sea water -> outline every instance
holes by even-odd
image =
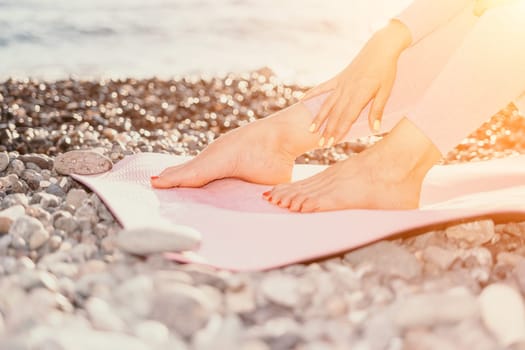
[[[82,78],[115,77],[170,77],[195,74],[220,75],[229,72],[244,72],[268,66],[284,81],[311,84],[323,81],[344,68],[371,34],[375,30],[404,8],[411,0],[0,0],[0,81],[10,77],[26,78],[59,79],[71,76]]]

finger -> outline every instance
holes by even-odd
[[[347,103],[334,107],[334,110],[325,130],[324,137],[329,140],[328,143],[330,146],[339,141],[346,135],[357,118],[363,109],[373,96],[374,92],[373,88],[369,87],[368,88],[362,87],[356,92],[350,91],[349,93],[345,93],[343,98],[341,100],[347,101]]]
[[[317,132],[320,128],[325,122],[328,117],[331,113],[332,109],[337,102],[339,98],[339,92],[336,90],[326,99],[321,108],[319,112],[312,122],[312,126],[310,130],[312,132]]]
[[[375,97],[372,103],[368,119],[369,119],[369,127],[373,133],[379,133],[381,128],[382,119],[385,107],[388,100],[390,96],[392,86],[386,86],[380,88]]]
[[[306,92],[302,99],[303,100],[309,99],[329,91],[335,89],[337,84],[337,80],[336,78],[332,78],[332,79],[318,85],[311,89]]]

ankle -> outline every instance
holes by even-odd
[[[405,181],[421,183],[429,170],[433,166],[440,160],[441,156],[439,151],[428,137],[421,132],[415,125],[405,118],[399,122],[389,135],[388,135],[375,146],[370,149],[371,156],[374,158],[373,162],[383,168],[383,174],[385,168],[390,169],[387,173],[390,177],[399,181]]]
[[[297,157],[304,153],[316,148],[320,140],[320,136],[309,131],[311,120],[311,115],[307,108],[302,103],[298,103],[277,113],[270,117],[273,121],[272,129],[276,136],[281,147],[295,157]]]

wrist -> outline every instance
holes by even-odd
[[[388,49],[396,55],[400,55],[403,51],[411,45],[412,41],[412,37],[411,33],[409,29],[405,24],[400,21],[396,19],[392,19],[388,24],[377,32],[374,36],[377,40],[381,41],[384,47]]]

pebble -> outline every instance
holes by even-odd
[[[424,260],[433,264],[441,269],[445,270],[449,268],[456,259],[457,257],[457,252],[436,246],[429,246],[423,250],[423,256],[422,254]]]
[[[159,290],[154,298],[152,310],[150,317],[154,320],[160,321],[169,328],[174,330],[184,337],[189,337],[204,327],[210,318],[211,306],[211,302],[202,291],[194,287],[188,285],[172,283],[163,287]]]
[[[141,255],[145,255],[166,252],[176,252],[192,250],[199,246],[201,239],[200,233],[192,228],[184,226],[178,226],[169,230],[153,228],[145,228],[127,229],[119,232],[117,240],[118,247],[124,251],[132,254]]]
[[[91,297],[85,304],[85,308],[88,316],[92,324],[95,329],[103,331],[116,332],[123,332],[126,328],[124,321],[118,317],[117,313],[111,307],[108,303],[101,299],[95,297]]]
[[[55,159],[54,168],[57,173],[64,175],[76,174],[83,175],[92,175],[110,171],[113,165],[110,159],[109,159],[102,154],[92,151],[71,151],[60,155]]]
[[[389,241],[381,241],[356,250],[345,255],[345,261],[355,266],[364,262],[372,264],[374,268],[381,273],[388,275],[398,276],[407,279],[415,278],[421,275],[422,271],[422,266],[416,257],[404,248],[396,244]]]
[[[53,167],[54,162],[52,158],[48,156],[41,154],[26,154],[18,157],[18,159],[27,164],[27,163],[31,163],[35,164],[41,169],[46,169],[51,170]]]
[[[298,280],[290,276],[279,274],[272,274],[264,277],[261,283],[260,287],[263,294],[267,299],[279,305],[291,308],[299,306],[301,302],[301,295],[298,286]]]
[[[0,212],[0,234],[8,233],[11,226],[14,221],[25,214],[25,210],[24,206],[20,205],[15,205],[1,211]]]
[[[45,230],[41,229],[43,230],[35,230],[31,235],[28,242],[29,243],[29,247],[32,251],[39,248],[48,241],[49,237],[49,232]]]
[[[88,197],[88,195],[86,191],[82,189],[72,189],[67,193],[66,200],[66,204],[74,208],[79,208]]]
[[[6,170],[9,164],[10,159],[8,154],[4,151],[5,152],[0,152],[0,172],[2,172]]]
[[[481,306],[481,313],[484,324],[497,338],[502,346],[506,347],[520,341],[525,341],[525,306],[521,295],[513,288],[501,283],[495,283],[484,288],[479,297],[479,302]]]
[[[445,231],[445,235],[450,239],[458,241],[462,241],[467,243],[471,245],[481,245],[487,243],[495,237],[495,226],[493,220],[485,220],[481,221],[478,221],[466,223],[449,227]]]
[[[416,295],[410,295],[410,297],[398,300],[391,306],[391,316],[394,324],[401,329],[407,329],[415,327],[427,327],[436,326],[440,324],[451,324],[461,322],[462,320],[474,317],[479,314],[479,307],[476,298],[467,291],[462,290],[460,291],[449,291],[445,293],[432,293]]]
[[[14,221],[9,230],[9,234],[15,237],[20,237],[25,240],[29,240],[35,233],[41,236],[45,235],[47,232],[40,221],[32,217],[25,215],[19,217]]]

